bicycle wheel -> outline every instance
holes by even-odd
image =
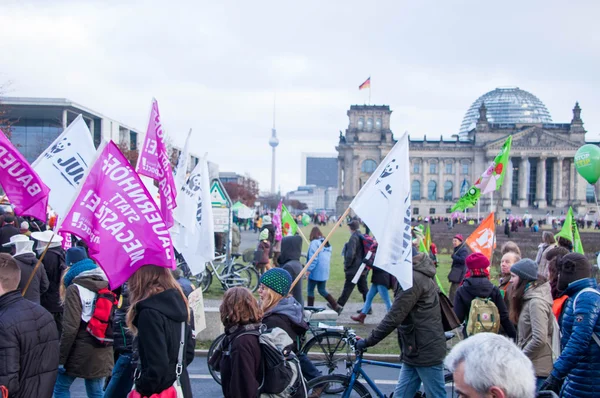
[[[220,372],[216,370],[208,363],[210,359],[213,355],[218,346],[219,346],[226,335],[225,334],[221,334],[214,340],[209,349],[207,356],[207,361],[208,369],[211,375],[216,382],[220,385],[221,385],[221,383]]]
[[[241,278],[248,281],[248,283],[243,285],[253,292],[255,292],[258,288],[260,276],[254,267],[238,263],[232,265],[232,271],[238,273]]]
[[[339,363],[344,361],[348,356],[340,354],[348,353],[348,347],[346,341],[344,341],[344,334],[336,331],[326,331],[322,333],[314,335],[311,339],[307,341],[301,349],[302,353],[307,355],[314,354],[318,354],[318,358],[311,361],[323,374],[331,374],[335,372]]]
[[[196,276],[196,280],[203,293],[205,293],[209,288],[212,282],[212,274],[210,270],[209,270],[207,266],[204,271]]]
[[[331,374],[329,375],[321,376],[311,380],[307,384],[308,392],[313,392],[322,391],[320,397],[326,397],[334,395],[338,395],[348,389],[351,378],[348,376],[336,374]],[[356,380],[348,397],[357,398],[371,398],[372,396],[366,387]],[[334,391],[339,391],[340,393],[331,393],[332,389]]]

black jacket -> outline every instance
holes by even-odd
[[[261,359],[261,349],[257,334],[247,334],[243,336],[238,335],[259,329],[259,324],[235,326],[227,330],[222,345],[224,351],[220,362],[220,366],[223,394],[225,398],[254,398],[258,396],[258,389],[262,380]]]
[[[37,304],[40,304],[41,295],[47,291],[49,287],[49,283],[47,275],[43,265],[40,264],[24,296],[27,299]],[[13,257],[21,271],[21,279],[18,288],[19,291],[23,291],[38,261],[34,253],[25,253]]]
[[[126,315],[129,308],[129,292],[127,283],[125,283],[120,287],[120,292],[118,306],[114,313],[113,324],[113,335],[114,341],[113,346],[115,354],[130,353],[133,351],[132,345],[134,336],[130,332],[126,325]]]
[[[0,296],[0,385],[7,386],[11,398],[28,398],[32,397],[51,398],[56,378],[59,359],[59,348],[58,333],[53,317],[42,307],[22,297],[20,291],[13,291]]]
[[[136,315],[133,322],[138,329],[137,338],[141,371],[139,377],[135,382],[136,390],[143,396],[150,396],[158,393],[170,387],[176,380],[176,369],[181,333],[181,322],[187,322],[188,314],[185,302],[177,289],[168,289],[136,304]],[[186,398],[192,398],[191,387],[187,370],[187,366],[193,361],[195,344],[191,329],[187,324],[186,331],[186,342],[181,379],[182,389]]]
[[[272,223],[270,224],[264,225],[261,229],[259,233],[266,229],[267,230],[269,231],[268,241],[270,242],[271,246],[272,247],[273,247],[275,236],[275,228]]]
[[[5,253],[11,253],[12,247],[3,247],[2,245],[9,242],[12,236],[20,234],[19,229],[12,225],[6,225],[0,228],[0,252]]]
[[[355,231],[351,236],[349,240],[346,244],[344,254],[344,270],[346,277],[350,276],[351,279],[355,275],[359,268],[365,255],[364,250],[362,243],[361,234],[359,231]]]
[[[48,278],[49,284],[48,290],[41,296],[41,305],[52,313],[56,313],[63,312],[63,306],[61,305],[60,292],[60,286],[62,274],[66,269],[65,252],[61,247],[54,247],[47,250],[42,262],[43,264]]]
[[[499,288],[491,283],[487,277],[482,277],[470,277],[464,280],[463,284],[458,289],[454,301],[454,310],[460,322],[463,322],[467,317],[470,310],[472,300],[477,297],[484,298],[491,298],[497,307],[500,315],[501,325],[507,336],[516,340],[516,331],[514,325],[510,321],[508,312],[501,294]]]
[[[392,287],[391,284],[391,275],[387,272],[377,267],[373,266],[372,268],[371,281],[372,284],[382,285],[389,289]]]
[[[454,252],[451,256],[452,260],[451,270],[448,276],[448,280],[453,283],[461,283],[465,277],[466,271],[466,258],[468,255],[468,251],[465,245],[461,245],[454,248]]]
[[[299,260],[300,260],[302,248],[302,238],[299,236],[292,236],[288,237],[283,237],[281,244],[281,253],[278,258],[279,267],[284,269],[289,272],[292,277],[292,282],[296,278],[303,268],[303,266]],[[303,306],[303,298],[302,279],[300,279],[291,292],[295,299]]]
[[[420,253],[413,258],[413,284],[412,288],[405,290],[398,288],[391,309],[367,339],[367,346],[374,346],[397,328],[401,353],[401,359],[404,363],[414,366],[432,366],[441,364],[446,354],[446,344],[441,315],[437,284],[434,279],[436,269],[430,257],[424,253]]]

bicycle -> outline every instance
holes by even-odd
[[[347,342],[350,347],[356,354],[356,361],[347,361],[346,366],[348,371],[346,375],[336,374],[331,374],[318,377],[308,382],[307,385],[309,391],[318,388],[325,388],[325,396],[331,394],[331,391],[343,392],[342,398],[358,397],[365,398],[370,398],[374,395],[357,379],[362,376],[378,398],[387,398],[387,396],[381,392],[375,383],[362,368],[363,363],[381,367],[385,367],[398,369],[402,369],[402,364],[370,360],[363,359],[363,352],[356,350],[355,346],[358,339],[355,334],[347,336]],[[444,378],[445,384],[452,383],[452,396],[454,396],[453,377],[451,373],[445,371]],[[418,391],[414,398],[425,397],[425,394]],[[446,333],[446,339],[448,340],[454,337],[454,333]],[[391,393],[390,398],[394,395]]]
[[[323,373],[330,374],[336,371],[339,362],[350,360],[351,352],[347,343],[348,338],[355,335],[354,330],[346,327],[333,327],[326,325],[320,324],[315,327],[309,322],[313,315],[326,309],[322,307],[307,307],[303,309],[308,311],[307,322],[309,326],[309,330],[313,336],[304,343],[300,348],[299,353],[314,357],[318,355],[319,359],[311,361]],[[209,349],[207,356],[207,363],[220,346],[225,334],[222,334],[214,340]],[[221,384],[220,373],[208,364],[209,373],[218,384]],[[326,389],[326,392],[333,393],[344,391],[342,390],[337,391],[332,387]],[[345,350],[346,354],[341,353]]]
[[[223,290],[238,286],[242,286],[247,288],[254,292],[258,289],[259,274],[253,266],[232,262],[242,255],[233,253],[230,262],[225,261],[226,255],[217,255],[214,260],[206,263],[205,271],[197,275],[193,275],[187,264],[181,254],[176,253],[177,264],[182,270],[185,276],[201,288],[203,293],[207,291],[212,283],[213,275],[217,278],[220,283]]]

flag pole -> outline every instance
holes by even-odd
[[[297,230],[300,235],[307,244],[308,245],[310,245],[310,243],[308,239],[306,237],[301,230],[299,226],[298,226]]]
[[[332,235],[341,224],[346,217],[349,213],[352,208],[348,207],[345,212],[341,215],[336,223],[325,239],[309,260],[301,271],[297,276],[293,282],[289,290],[291,291],[298,282],[303,276],[308,268],[316,258],[328,242]]]

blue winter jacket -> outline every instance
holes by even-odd
[[[308,267],[307,271],[310,272],[309,279],[315,281],[327,281],[329,277],[330,263],[332,251],[331,247],[328,242],[312,264]],[[324,240],[323,238],[311,240],[307,254],[307,258],[310,259]]]
[[[581,290],[587,287],[598,289],[597,282],[592,278],[587,278],[570,283],[565,292],[569,297],[564,306],[561,329],[562,333],[562,353],[554,365],[552,375],[560,379],[565,378],[560,397],[575,397],[579,398],[594,397],[600,397],[600,346],[592,339],[592,333],[596,333],[600,338],[600,325],[598,321],[600,313],[600,295],[592,292],[584,293],[577,299],[577,309],[573,309],[574,299]]]

